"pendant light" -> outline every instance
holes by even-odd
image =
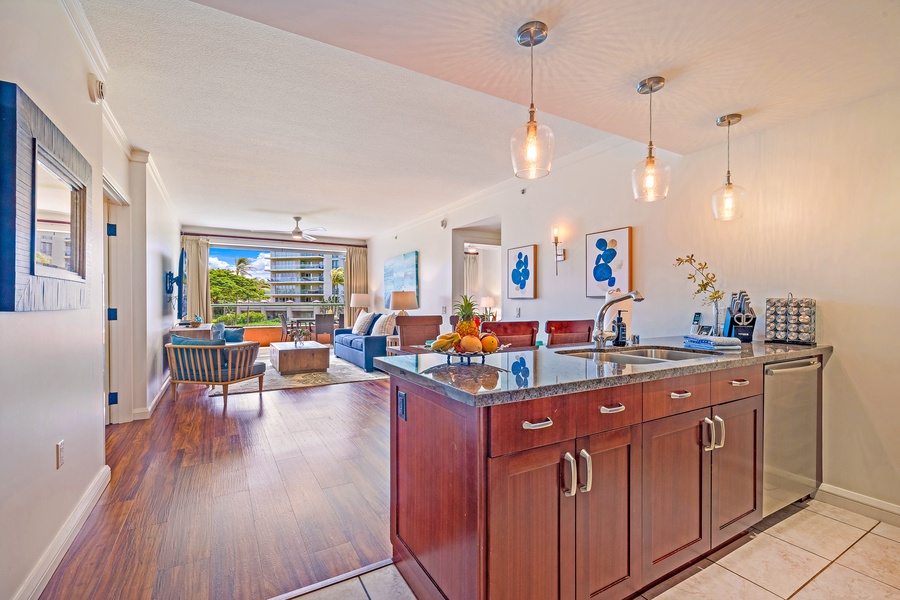
[[[515,175],[520,178],[535,179],[549,175],[555,142],[552,130],[548,126],[536,123],[534,100],[534,63],[533,59],[534,47],[547,39],[548,27],[544,22],[532,21],[521,26],[517,32],[517,44],[531,48],[531,102],[529,112],[529,121],[524,125],[516,129],[511,138],[511,153]]]
[[[723,186],[717,189],[712,195],[712,206],[714,219],[720,221],[727,221],[739,219],[743,216],[743,209],[747,193],[745,189],[732,183],[730,169],[730,126],[741,121],[742,114],[729,114],[718,118],[716,122],[718,127],[728,127],[727,144],[727,171]]]
[[[632,171],[632,183],[635,202],[652,202],[665,199],[667,195],[671,176],[671,168],[664,160],[654,157],[654,146],[652,140],[652,94],[664,87],[665,81],[664,77],[655,76],[642,80],[637,87],[637,93],[650,96],[650,138],[647,157],[636,165]]]

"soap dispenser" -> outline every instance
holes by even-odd
[[[626,346],[627,338],[627,328],[625,323],[622,318],[622,312],[629,312],[626,310],[618,310],[617,318],[614,322],[614,328],[616,332],[616,336],[613,342],[613,346],[620,347]]]

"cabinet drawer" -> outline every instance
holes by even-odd
[[[763,393],[763,366],[762,364],[711,372],[711,392],[714,403],[720,403],[759,395]]]
[[[576,425],[576,430],[579,437],[640,423],[642,419],[642,384],[637,384],[622,386],[592,391],[574,395],[570,401],[577,402],[576,413],[578,417]]]
[[[575,438],[575,420],[570,409],[570,401],[574,395],[563,395],[494,406],[490,407],[490,456],[494,457]]]
[[[643,383],[643,420],[647,421],[704,407],[710,406],[710,373],[705,373],[665,379]]]

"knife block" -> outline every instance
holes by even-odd
[[[723,333],[724,337],[736,337],[743,343],[747,343],[752,342],[753,333],[757,319],[754,310],[750,307],[750,313],[752,317],[748,325],[738,325],[735,321],[732,313],[730,307],[726,308],[725,323]]]

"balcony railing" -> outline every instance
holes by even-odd
[[[307,257],[315,257],[322,258],[325,256],[320,253],[308,252],[304,252],[292,251],[289,250],[285,251],[270,251],[270,258],[284,258]]]
[[[323,302],[319,301],[309,302],[265,302],[253,301],[251,302],[240,302],[212,304],[213,318],[225,321],[229,325],[271,325],[280,324],[279,313],[284,315],[288,321],[299,320],[305,324],[314,323],[316,314],[325,314],[329,313],[342,315],[344,310],[344,302]]]

